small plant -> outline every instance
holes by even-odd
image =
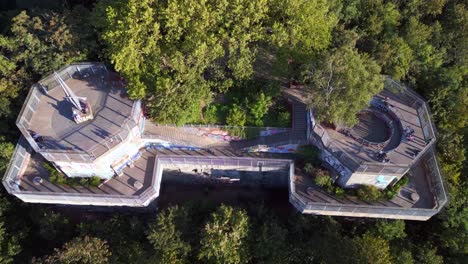
[[[400,180],[391,187],[387,188],[385,191],[385,197],[389,200],[395,197],[403,186],[405,186],[409,183],[409,179],[408,176],[404,175]]]
[[[300,147],[298,151],[299,156],[307,163],[311,163],[312,165],[316,166],[320,165],[321,161],[320,162],[319,156],[320,152],[319,149],[314,146],[310,145],[304,145]]]
[[[314,168],[312,164],[311,163],[307,163],[303,166],[305,167],[303,168],[306,173],[311,174],[313,172]]]
[[[361,185],[357,190],[356,192],[359,199],[360,199],[367,202],[375,202],[381,199],[382,199],[382,193],[379,189],[374,186],[370,185]]]
[[[226,123],[231,126],[244,126],[247,120],[247,114],[245,110],[240,106],[236,104],[233,104],[231,108],[229,110],[228,114],[226,118]]]
[[[334,191],[335,196],[340,197],[344,197],[346,193],[345,194],[345,190],[337,186],[335,186]]]
[[[319,186],[325,189],[326,189],[326,191],[330,193],[334,193],[335,191],[335,187],[333,183],[333,181],[328,171],[320,169],[316,169],[312,171],[315,177],[315,183]]]
[[[96,176],[94,176],[90,178],[89,181],[89,185],[96,187],[98,187],[99,186],[101,182],[101,178]]]

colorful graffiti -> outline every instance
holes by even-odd
[[[298,148],[298,144],[286,144],[288,145],[284,145],[272,147],[264,145],[255,146],[248,148],[248,152],[251,153],[263,152],[270,153],[292,153],[296,152]]]
[[[187,146],[179,145],[168,143],[148,143],[147,142],[146,147],[147,150],[152,149],[160,150],[164,149],[183,150],[188,150],[192,151],[201,150],[201,148]]]
[[[253,135],[254,137],[261,136],[270,136],[275,134],[287,132],[289,130],[286,128],[263,128],[265,129],[254,127],[235,127],[231,128],[225,127],[193,127],[187,126],[182,128],[185,132],[199,136],[207,137],[213,139],[223,141],[236,141],[245,139]]]

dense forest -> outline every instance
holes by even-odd
[[[133,99],[144,99],[154,122],[175,124],[194,123],[225,123],[231,125],[287,124],[287,115],[275,98],[279,84],[292,81],[304,84],[320,121],[355,123],[355,115],[383,85],[383,75],[389,75],[415,89],[429,101],[438,132],[438,156],[450,196],[450,202],[442,212],[426,222],[318,217],[291,213],[286,216],[279,214],[267,204],[247,202],[230,206],[213,204],[208,201],[168,207],[157,213],[79,213],[43,205],[25,204],[0,191],[0,263],[468,263],[468,165],[466,159],[468,108],[468,2],[461,0],[199,0],[118,0],[8,1],[0,1],[0,176],[5,170],[19,134],[14,122],[30,86],[43,76],[71,62],[88,61],[104,61],[128,80],[128,93]],[[223,107],[216,101],[220,94],[232,99]],[[273,107],[279,114],[267,116]],[[340,89],[330,90],[330,82]]]

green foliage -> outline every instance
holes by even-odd
[[[246,112],[243,108],[236,104],[233,104],[229,110],[227,115],[226,120],[227,125],[232,126],[244,126],[247,120],[247,116]]]
[[[156,222],[150,226],[148,234],[148,240],[153,246],[156,252],[154,259],[156,263],[188,263],[188,255],[191,250],[191,246],[183,240],[182,233],[180,230],[184,230],[189,223],[188,220],[188,213],[185,208],[181,208],[177,207],[172,207],[158,214]]]
[[[401,220],[391,220],[379,219],[371,230],[370,233],[375,236],[377,236],[383,238],[388,241],[391,241],[395,239],[403,239],[406,237],[405,228],[405,222]]]
[[[298,152],[297,152],[299,156],[305,163],[309,163],[314,166],[318,166],[321,162],[319,157],[320,153],[320,150],[316,147],[312,145],[304,145],[299,147]]]
[[[21,234],[16,234],[12,232],[8,225],[10,224],[7,218],[7,214],[10,209],[11,204],[9,202],[6,198],[5,199],[1,193],[0,196],[0,263],[4,264],[14,263],[14,257],[19,254],[23,250],[20,242]]]
[[[149,245],[145,235],[147,228],[142,216],[124,215],[113,213],[111,216],[101,220],[91,220],[82,221],[78,226],[77,230],[81,236],[91,236],[98,237],[107,242],[112,253],[109,259],[109,263],[124,263],[133,264],[146,263],[151,255],[150,251],[151,245]]]
[[[305,163],[304,166],[304,168],[303,168],[306,173],[308,174],[312,174],[314,170],[314,168],[312,164],[310,163]]]
[[[208,124],[221,124],[224,122],[222,116],[220,116],[221,112],[221,105],[217,105],[211,104],[213,105],[208,105],[205,109],[203,113],[203,123]]]
[[[249,227],[248,218],[245,211],[222,205],[211,215],[211,220],[206,224],[201,236],[201,246],[198,257],[206,263],[247,263],[250,258],[247,245],[243,243],[243,239],[248,236]]]
[[[408,72],[410,68],[411,64],[413,60],[413,52],[409,45],[400,37],[395,37],[379,45],[379,49],[376,53],[377,61],[382,67],[382,72],[389,75],[393,78],[398,80],[404,77]]]
[[[73,263],[92,264],[102,264],[109,263],[109,257],[111,256],[111,252],[109,251],[109,247],[106,242],[98,238],[85,236],[86,237],[77,237],[70,241],[64,244],[64,246],[60,249],[56,249],[53,255],[46,257],[42,263],[64,263],[69,264]]]
[[[380,200],[381,198],[382,200],[382,194],[380,190],[374,186],[370,185],[360,185],[362,186],[358,187],[356,193],[359,199],[360,199],[367,202],[375,202]]]
[[[332,179],[329,174],[329,173],[325,171],[320,169],[316,169],[314,172],[315,180],[314,180],[317,185],[326,189],[329,190],[333,187],[333,183]]]
[[[171,123],[182,124],[196,120],[201,113],[202,103],[206,104],[211,101],[210,88],[217,89],[224,92],[232,85],[233,81],[250,78],[253,72],[252,65],[256,52],[254,43],[262,38],[262,22],[265,18],[268,3],[264,0],[258,1],[195,1],[180,0],[164,2],[150,0],[140,1],[102,1],[97,4],[94,14],[97,28],[103,31],[102,38],[107,45],[109,55],[116,68],[129,82],[129,93],[132,98],[147,98],[148,109],[154,120],[161,123]]]
[[[385,191],[385,194],[386,198],[390,200],[391,199],[399,192],[401,188],[405,186],[409,183],[409,179],[408,176],[404,175],[399,181],[392,186],[387,188]]]
[[[273,34],[271,36],[271,42],[276,45],[290,50],[291,54],[297,53],[310,55],[318,51],[324,50],[329,44],[331,40],[331,32],[337,21],[333,13],[329,11],[329,7],[327,1],[323,0],[314,0],[284,1],[276,0],[271,2],[271,6],[269,11]]]
[[[14,151],[14,145],[8,142],[4,142],[4,138],[0,136],[0,174],[2,174],[3,175],[6,170],[10,159]]]
[[[257,98],[253,103],[248,105],[249,113],[251,117],[251,119],[250,123],[254,124],[256,126],[263,126],[263,118],[266,113],[267,113],[272,101],[271,97],[267,96],[262,92],[261,92]]]
[[[46,240],[53,241],[63,241],[62,239],[71,236],[71,228],[68,218],[64,217],[60,214],[51,211],[41,210],[38,216],[38,226],[39,224],[38,232],[39,236]]]
[[[303,81],[308,84],[310,95],[310,103],[314,107],[316,118],[320,121],[326,121],[351,126],[357,123],[356,113],[363,109],[369,102],[372,97],[383,89],[383,79],[380,75],[380,67],[370,58],[365,54],[359,53],[356,49],[349,47],[341,47],[333,52],[324,56],[315,62],[310,64],[303,73]]]
[[[353,253],[352,258],[354,259],[353,263],[360,263],[364,264],[368,263],[383,264],[388,264],[392,263],[390,252],[390,247],[388,241],[380,237],[376,237],[369,234],[365,234],[361,237],[357,237],[353,239],[354,255]]]
[[[421,247],[420,247],[416,250],[416,254],[414,256],[416,263],[439,264],[445,263],[444,262],[443,257],[437,254],[436,250],[431,246],[427,244]]]
[[[50,163],[47,162],[43,163],[43,167],[47,170],[49,174],[49,178],[48,180],[49,182],[58,184],[62,185],[77,186],[79,185],[87,187],[97,187],[99,186],[101,182],[101,178],[96,176],[88,177],[68,177],[57,170],[50,164]]]

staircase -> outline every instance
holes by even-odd
[[[294,140],[307,140],[307,112],[306,105],[293,99],[292,104],[293,108],[291,139]]]

